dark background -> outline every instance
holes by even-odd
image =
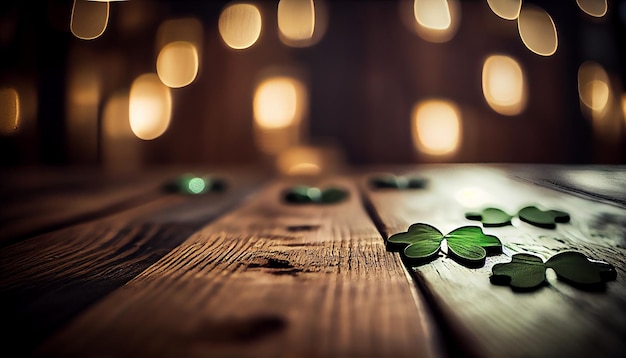
[[[344,154],[348,164],[391,164],[441,161],[456,162],[597,163],[626,163],[626,135],[623,117],[612,140],[594,133],[590,120],[581,113],[577,89],[577,69],[583,61],[594,60],[608,71],[617,97],[624,93],[626,53],[625,30],[626,6],[624,1],[609,1],[609,13],[599,20],[582,13],[574,1],[534,1],[550,13],[557,27],[560,44],[555,55],[546,58],[529,52],[520,40],[515,21],[503,20],[490,11],[486,1],[461,1],[461,22],[454,38],[443,44],[429,43],[404,27],[400,19],[397,1],[327,1],[329,27],[320,42],[309,48],[290,48],[279,41],[276,28],[276,1],[249,1],[259,6],[265,24],[258,42],[246,51],[234,51],[223,44],[217,29],[217,18],[227,1],[133,1],[112,3],[107,30],[101,37],[88,41],[75,38],[69,30],[72,1],[27,2],[3,1],[0,5],[0,87],[19,87],[31,94],[21,115],[31,117],[16,134],[0,136],[0,163],[4,166],[49,165],[77,165],[98,166],[102,164],[100,121],[93,124],[89,137],[77,144],[68,134],[68,75],[79,62],[90,64],[101,80],[98,119],[107,98],[121,90],[127,90],[135,77],[155,70],[155,36],[159,25],[167,19],[194,16],[204,24],[203,56],[197,80],[187,87],[173,90],[174,107],[171,125],[164,135],[152,141],[137,140],[145,165],[172,164],[244,164],[258,162],[263,156],[255,147],[252,122],[252,99],[258,74],[270,66],[297,67],[306,74],[310,95],[307,144],[332,145]],[[418,100],[431,97],[444,97],[457,103],[462,113],[462,145],[454,156],[441,159],[420,155],[413,147],[409,126],[411,109]],[[527,109],[518,116],[501,116],[489,108],[481,91],[481,70],[484,59],[495,52],[513,56],[524,66],[529,90]]]

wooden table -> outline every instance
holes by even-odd
[[[107,175],[97,170],[34,168],[5,170],[0,180],[0,286],[3,356],[100,357],[306,357],[311,356],[434,357],[457,356],[502,357],[626,357],[626,166],[490,165],[452,164],[356,168],[324,177],[279,177],[251,168],[157,168],[133,175]],[[504,245],[503,254],[488,257],[483,267],[467,268],[443,254],[432,262],[414,267],[403,262],[399,253],[386,251],[385,239],[415,223],[429,223],[445,233],[466,225],[482,225],[466,219],[464,213],[492,205],[513,214],[527,204],[569,212],[572,220],[553,229],[540,228],[514,218],[511,226],[482,228],[486,233],[498,236]],[[562,282],[548,269],[548,285],[524,294],[489,282],[493,265],[510,261],[513,253],[531,253],[546,259],[561,251],[575,251],[616,266],[617,276],[602,292],[585,291]],[[164,192],[163,183],[187,171],[223,177],[229,185],[225,191],[198,195]],[[349,198],[336,204],[289,204],[282,201],[283,190],[300,184],[346,188]],[[368,179],[384,171],[427,179],[425,188],[404,190],[372,188]]]

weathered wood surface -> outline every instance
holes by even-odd
[[[19,356],[30,355],[37,344],[89,306],[128,281],[165,255],[200,228],[247,196],[262,180],[262,176],[244,171],[237,174],[215,171],[219,175],[226,179],[230,186],[225,192],[194,196],[164,193],[160,188],[164,181],[180,171],[159,172],[149,179],[144,178],[145,186],[154,189],[152,199],[145,202],[141,201],[133,206],[104,217],[43,234],[0,249],[0,315],[6,328],[0,340],[4,351]],[[119,197],[114,188],[109,186],[110,197]],[[76,203],[72,197],[69,202],[90,207],[82,201]],[[91,196],[77,194],[85,201]]]
[[[353,181],[332,177],[325,183],[340,185],[351,190],[348,201],[332,205],[287,205],[280,201],[281,191],[295,182],[284,180],[274,182],[243,206],[205,227],[135,278],[92,307],[44,344],[37,353],[43,356],[179,357],[184,356],[327,356],[350,357],[356,356],[427,357],[439,354],[437,333],[419,295],[397,256],[387,253],[381,236],[363,208]]]
[[[555,165],[527,165],[518,167],[510,173],[512,175],[533,183],[594,200],[599,200],[614,205],[626,208],[626,166],[622,165],[599,165],[585,166],[581,165],[577,166]]]
[[[567,211],[571,216],[571,223],[557,225],[555,230],[538,228],[514,218],[513,226],[499,228],[483,228],[486,233],[498,236],[505,246],[503,255],[488,257],[485,267],[477,269],[467,268],[443,256],[432,262],[412,269],[421,290],[431,297],[435,311],[439,311],[445,323],[460,342],[465,342],[462,350],[478,356],[495,357],[626,357],[626,218],[626,211],[618,205],[610,205],[528,183],[537,179],[536,172],[525,172],[519,167],[459,165],[454,166],[430,166],[399,171],[395,174],[410,174],[427,178],[429,182],[427,189],[404,191],[366,189],[368,199],[380,228],[386,238],[397,232],[405,232],[410,224],[420,222],[431,224],[446,233],[460,226],[481,224],[464,218],[464,213],[489,206],[495,206],[513,214],[526,205],[539,205],[546,208]],[[608,283],[606,292],[588,292],[579,290],[559,281],[549,272],[549,285],[534,292],[526,293],[514,293],[509,287],[492,285],[489,280],[492,266],[497,263],[508,262],[514,253],[523,252],[536,254],[545,260],[558,252],[568,250],[578,251],[592,258],[609,262],[618,269],[617,280]],[[363,176],[361,183],[365,186],[367,176]],[[514,179],[525,176],[525,181]]]
[[[53,168],[29,168],[4,171],[0,179],[0,222],[2,226],[0,233],[0,248],[33,236],[104,216],[154,200],[162,195],[161,186],[165,180],[175,175],[175,170],[167,171],[145,172],[126,175],[112,175],[102,171],[85,168],[81,169]]]

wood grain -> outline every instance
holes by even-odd
[[[153,200],[99,219],[53,231],[0,249],[0,313],[6,326],[10,327],[0,338],[3,348],[18,356],[29,355],[40,342],[83,310],[134,277],[166,254],[207,223],[242,200],[263,178],[252,175],[232,175],[221,173],[230,182],[230,189],[223,193],[214,193],[198,196],[189,196],[160,193]]]
[[[272,183],[247,204],[201,230],[138,276],[87,311],[42,346],[38,353],[43,356],[149,356],[153,357],[248,356],[335,356],[342,357],[365,356],[434,356],[439,351],[437,334],[421,301],[397,257],[385,252],[383,240],[362,207],[354,183],[340,178],[332,178],[322,184],[337,184],[350,189],[350,200],[334,205],[287,205],[280,201],[281,190],[296,182],[283,180]]]
[[[156,199],[162,194],[160,188],[166,180],[176,175],[176,171],[161,170],[156,172],[148,171],[139,174],[127,175],[109,175],[101,170],[77,169],[52,169],[33,168],[4,172],[0,183],[0,222],[2,226],[0,233],[0,248],[37,235],[115,213]]]
[[[466,348],[484,357],[621,357],[626,356],[626,235],[626,211],[621,208],[529,184],[510,178],[511,167],[466,165],[440,166],[433,165],[400,172],[425,177],[430,181],[427,189],[410,191],[368,190],[368,197],[381,229],[387,237],[397,232],[405,231],[411,223],[424,222],[435,226],[445,233],[461,226],[481,224],[464,219],[464,213],[488,206],[498,207],[513,214],[525,205],[539,205],[545,208],[563,210],[571,214],[571,223],[558,225],[556,230],[542,229],[514,219],[513,226],[483,229],[486,233],[498,236],[504,244],[504,255],[489,257],[484,267],[477,269],[466,268],[443,256],[428,264],[412,268],[421,289],[430,297],[448,325],[468,344]],[[550,285],[535,292],[521,294],[512,292],[509,287],[491,285],[489,278],[494,263],[509,262],[513,253],[522,252],[537,254],[544,259],[564,250],[579,251],[592,258],[606,261],[616,266],[618,271],[617,280],[609,283],[606,292],[596,293],[581,291],[559,281],[549,272]]]

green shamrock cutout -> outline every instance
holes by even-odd
[[[410,226],[407,232],[393,234],[387,241],[387,249],[393,251],[400,251],[405,259],[411,264],[420,265],[434,260],[440,251],[443,240],[447,240],[448,255],[457,262],[469,267],[480,267],[484,265],[486,256],[490,254],[497,254],[502,252],[502,245],[499,239],[492,235],[485,235],[480,227],[468,226],[458,228],[444,236],[439,230],[429,224],[418,223]]]
[[[298,186],[295,186],[283,192],[283,197],[284,201],[291,204],[310,204],[314,203],[319,204],[333,204],[342,201],[348,196],[348,192],[344,189],[331,187],[323,190],[319,188],[309,186],[302,185]]]
[[[614,267],[607,263],[591,261],[582,254],[577,252],[562,252],[550,258],[544,263],[539,257],[529,254],[514,254],[510,263],[502,263],[494,265],[490,279],[493,284],[502,285],[510,285],[514,291],[531,291],[547,284],[545,272],[547,268],[553,269],[559,279],[581,289],[596,291],[605,289],[605,282],[616,279],[617,273]]]
[[[470,220],[481,221],[484,227],[497,227],[511,225],[512,216],[505,212],[499,209],[490,207],[484,209],[480,212],[469,212],[465,214],[465,217]]]
[[[565,212],[556,210],[549,210],[545,211],[541,210],[534,206],[527,206],[519,211],[518,215],[521,220],[536,226],[544,228],[552,229],[556,228],[556,223],[565,223],[569,222],[570,218],[569,214]]]
[[[222,179],[210,176],[195,176],[197,175],[187,173],[179,176],[176,178],[166,183],[163,188],[167,192],[192,195],[204,194],[210,192],[219,192],[226,189],[226,182]]]
[[[397,176],[393,174],[385,174],[371,178],[369,182],[372,187],[379,189],[420,189],[425,187],[426,183],[426,179],[422,178],[401,176]]]

